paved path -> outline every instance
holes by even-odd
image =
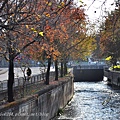
[[[2,74],[0,74],[0,81],[7,80],[8,79],[8,68],[0,68],[0,73],[2,73]],[[37,74],[40,74],[41,72],[44,71],[45,68],[42,67],[30,67],[32,71],[32,75],[37,75]],[[16,79],[17,77],[23,77],[23,73],[22,70],[20,68],[14,68],[14,74]],[[54,68],[52,66],[51,68],[50,71],[54,71]],[[5,72],[4,71],[5,71]],[[3,73],[4,72],[4,73]]]
[[[7,72],[7,69],[1,68],[0,69],[0,75],[1,75]]]

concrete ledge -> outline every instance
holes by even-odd
[[[120,72],[118,71],[116,71],[104,70],[104,76],[107,77],[108,80],[107,80],[109,84],[114,85],[119,88],[120,88]]]

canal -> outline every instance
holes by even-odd
[[[120,120],[120,90],[114,90],[109,87],[106,83],[102,81],[103,82],[75,82],[74,85],[74,95],[72,99],[64,109],[63,112],[63,114],[57,118],[54,119],[57,120]]]

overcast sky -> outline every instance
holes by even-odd
[[[86,13],[90,19],[91,20],[95,20],[99,18],[104,16],[105,15],[105,11],[109,11],[114,10],[114,4],[113,6],[114,0],[83,0],[85,4],[87,4],[86,8],[85,6],[86,10]]]
[[[88,17],[92,23],[98,23],[103,21],[104,19],[105,14],[105,10],[108,11],[114,10],[115,6],[114,5],[116,4],[113,4],[115,0],[75,0],[78,5],[82,4],[82,3],[78,1],[82,1],[84,5],[85,4],[88,6],[84,7],[86,11],[86,13],[88,16]]]

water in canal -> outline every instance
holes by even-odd
[[[120,120],[120,90],[114,90],[107,86],[105,82],[95,82],[97,83],[89,82],[75,82],[74,84],[74,88],[75,92],[73,98],[69,104],[64,108],[63,113],[60,117],[54,119],[57,120]]]

